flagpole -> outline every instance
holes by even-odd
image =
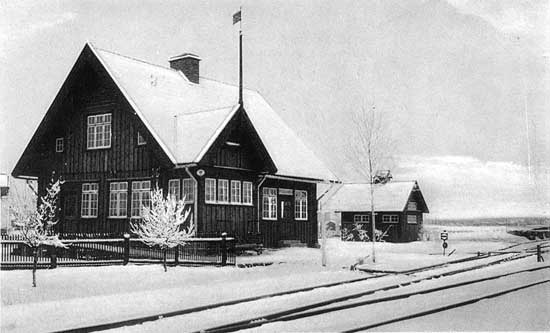
[[[242,7],[240,7],[239,11],[241,16],[239,22],[239,103],[242,108],[243,106],[243,75],[242,44]]]

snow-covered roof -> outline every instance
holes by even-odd
[[[404,211],[412,191],[419,185],[414,181],[391,181],[385,184],[374,184],[374,203],[375,211]],[[371,196],[369,184],[344,184],[326,203],[325,209],[336,211],[370,211],[370,204]]]
[[[202,77],[199,84],[190,82],[182,72],[167,67],[163,67],[94,47],[89,42],[88,45],[113,79],[135,111],[174,164],[198,163],[215,139],[238,109],[238,87]],[[243,92],[244,109],[277,168],[277,175],[325,180],[337,180],[335,176],[313,153],[270,106],[258,92],[247,89]]]

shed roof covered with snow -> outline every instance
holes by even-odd
[[[374,203],[375,211],[394,212],[401,212],[405,210],[408,202],[414,190],[418,192],[420,198],[419,209],[428,214],[428,208],[416,181],[391,181],[384,184],[374,184]],[[329,200],[326,204],[325,209],[336,211],[370,211],[371,193],[370,188],[370,184],[363,183],[359,184],[343,184]]]

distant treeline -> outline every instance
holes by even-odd
[[[440,218],[430,218],[428,216],[424,218],[424,224],[439,225],[473,226],[550,226],[550,217],[506,217],[484,218],[466,218],[462,219]]]

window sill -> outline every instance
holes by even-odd
[[[86,150],[88,151],[101,150],[110,149],[111,147],[112,146],[108,146],[104,147],[98,147],[88,148],[87,146]]]
[[[109,216],[106,218],[111,219],[126,219],[129,217],[125,216]]]
[[[268,218],[262,217],[262,220],[269,221],[277,221],[277,218]]]
[[[399,222],[381,222],[384,224],[399,224]]]
[[[97,218],[97,216],[81,216],[82,219],[93,219]]]
[[[295,218],[295,221],[308,221],[308,218],[299,218],[301,219]]]

